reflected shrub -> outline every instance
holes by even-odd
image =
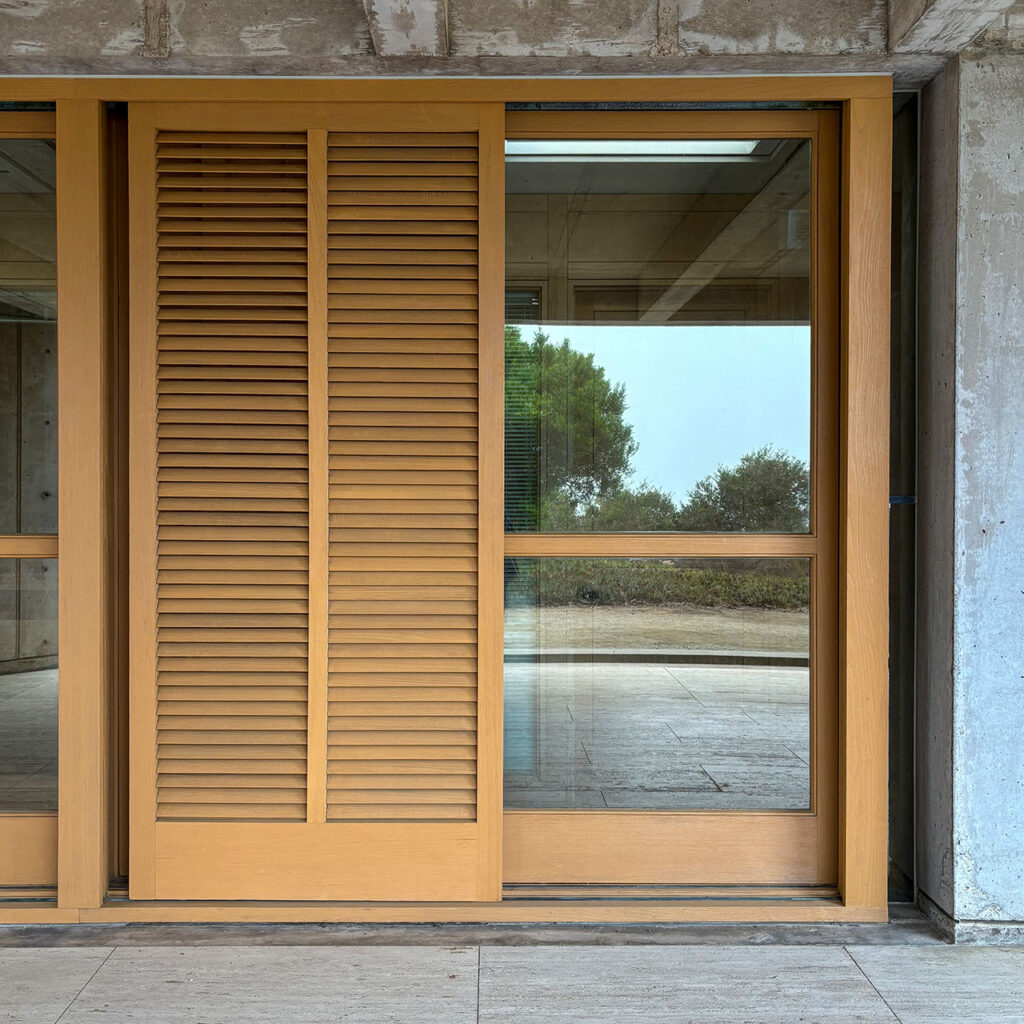
[[[506,568],[506,601],[511,605],[565,606],[570,604],[603,606],[688,604],[693,606],[801,610],[809,607],[810,587],[805,561],[779,561],[768,572],[754,566],[723,568],[721,559],[711,567],[695,568],[692,563],[650,559],[509,559]]]

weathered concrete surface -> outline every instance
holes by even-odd
[[[680,46],[684,52],[713,53],[798,53],[819,54],[880,53],[886,50],[886,0],[848,0],[840,4],[791,3],[784,0],[767,0],[752,6],[748,0],[679,0]]]
[[[1024,208],[1019,200],[1024,188],[1024,55],[998,54],[979,58],[960,57],[925,93],[923,130],[920,459],[921,479],[919,697],[919,887],[953,922],[957,936],[996,935],[986,924],[1024,921],[1024,603],[1020,554],[1024,547],[1024,407],[1020,399],[1024,386]]]
[[[168,0],[169,55],[187,55],[194,58],[215,57],[275,58],[288,57],[315,58],[373,53],[367,21],[360,0]],[[152,61],[151,72],[160,73],[160,61]]]
[[[380,58],[413,54],[440,57],[447,56],[449,51],[448,24],[448,0],[362,0],[375,52]]]
[[[469,76],[815,74],[894,74],[899,89],[923,86],[942,66],[934,54],[889,54],[886,49],[886,0],[852,0],[839,6],[814,0],[771,0],[754,8],[745,0],[447,0],[330,0],[48,0],[0,0],[0,75],[154,75],[323,76],[424,75]],[[448,51],[442,56],[438,30],[421,39],[419,17],[412,29],[405,11],[415,15],[419,5],[448,13]],[[375,51],[364,3],[376,14],[377,46]]]
[[[959,52],[1013,4],[1014,0],[889,0],[888,38],[890,48],[895,51],[954,54]]]
[[[953,672],[954,844],[955,915],[959,920],[1024,921],[1024,619],[1021,553],[1024,549],[1024,332],[1024,204],[1024,56],[998,55],[978,60],[960,60],[960,160],[957,293],[956,421],[957,425],[955,527]]]
[[[60,54],[65,57],[97,58],[126,56],[140,52],[143,44],[144,30],[143,0],[1,0],[0,5],[0,51],[5,56],[35,56]]]
[[[454,0],[449,4],[452,54],[462,56],[496,55],[515,56],[571,56],[575,55],[610,56],[648,53],[656,41],[658,0],[499,0]]]
[[[952,743],[954,463],[955,439],[956,261],[959,65],[954,59],[924,91],[921,104],[920,201],[919,223],[918,402],[917,690],[917,886],[947,915],[953,915],[952,814]]]
[[[981,33],[973,41],[966,51],[968,56],[975,56],[997,52],[1024,52],[1024,0],[1017,0],[1017,2],[998,17]]]

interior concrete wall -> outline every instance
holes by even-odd
[[[1024,548],[1024,409],[1020,397],[1024,390],[1024,293],[1019,270],[1024,264],[1024,134],[1024,55],[1010,52],[957,58],[924,94],[922,181],[919,450],[920,465],[918,737],[919,794],[919,888],[954,922],[1024,922],[1024,759],[1020,738],[1024,724],[1024,589],[1021,584],[1020,553]]]

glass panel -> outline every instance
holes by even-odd
[[[806,809],[810,800],[809,559],[510,559],[506,560],[504,800],[506,808],[730,809]]]
[[[798,140],[518,142],[506,143],[506,521],[508,530],[583,531],[806,532],[808,528],[811,394],[810,255],[811,142]]]
[[[0,559],[0,811],[49,811],[57,808],[57,597],[58,573],[56,560]]]
[[[51,140],[0,140],[0,369],[0,534],[57,533],[57,435],[55,147]]]

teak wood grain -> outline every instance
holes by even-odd
[[[5,99],[60,101],[64,114],[17,114],[27,138],[56,131],[63,158],[60,238],[62,349],[67,328],[75,323],[74,362],[62,356],[61,427],[83,426],[69,448],[62,432],[61,507],[85,496],[78,528],[58,541],[60,556],[80,560],[79,584],[62,590],[61,835],[60,906],[0,904],[0,921],[235,920],[879,920],[885,917],[885,485],[889,78],[888,77],[587,80],[277,81],[154,79],[6,79]],[[277,352],[280,368],[306,366],[306,328],[294,331],[287,281],[308,275],[310,252],[299,263],[289,195],[263,218],[280,239],[196,258],[203,235],[232,243],[230,208],[254,187],[219,188],[221,211],[191,210],[176,197],[182,174],[230,171],[226,156],[189,152],[198,132],[349,131],[349,154],[380,165],[385,153],[406,163],[414,147],[375,145],[380,130],[446,134],[453,147],[450,163],[465,164],[467,147],[478,146],[478,192],[413,189],[382,199],[377,169],[357,185],[327,191],[327,210],[347,208],[349,224],[334,235],[385,237],[392,220],[406,249],[337,245],[333,265],[361,272],[326,290],[324,313],[367,308],[340,299],[367,293],[419,296],[407,309],[423,312],[470,309],[464,299],[476,297],[479,322],[333,319],[388,367],[416,368],[425,355],[450,354],[446,369],[477,369],[480,403],[453,397],[430,448],[458,444],[463,459],[478,445],[477,494],[451,499],[449,514],[396,515],[386,493],[352,501],[344,523],[328,514],[328,529],[377,530],[383,519],[396,529],[477,533],[478,571],[439,587],[426,571],[403,574],[403,601],[360,569],[327,590],[343,621],[362,613],[421,630],[424,604],[478,620],[475,670],[433,672],[415,683],[396,672],[391,710],[404,722],[412,704],[458,718],[477,705],[477,826],[500,797],[500,592],[485,566],[500,559],[500,528],[477,513],[501,507],[483,481],[501,478],[489,449],[501,432],[493,398],[500,395],[501,201],[500,144],[505,101],[762,101],[766,99],[842,101],[841,361],[840,576],[839,880],[843,904],[830,900],[609,902],[493,901],[500,891],[500,830],[488,825],[467,861],[461,838],[473,822],[444,823],[461,831],[455,860],[475,881],[440,902],[372,903],[360,892],[347,903],[152,903],[161,871],[187,895],[186,856],[192,822],[167,822],[166,856],[159,860],[156,815],[156,672],[157,486],[156,457],[189,453],[192,410],[163,391],[165,422],[157,442],[157,289],[211,296],[202,313],[163,341],[163,365],[234,365],[262,366],[258,353]],[[105,884],[105,766],[111,745],[99,721],[106,718],[103,599],[96,600],[106,539],[97,510],[109,497],[101,466],[106,318],[97,311],[107,267],[96,247],[103,190],[93,127],[106,100],[131,101],[131,466],[131,851],[132,901],[100,905]],[[269,424],[242,404],[261,392],[222,392],[202,404],[209,434],[203,451],[294,454],[309,443],[306,412],[283,395]],[[268,512],[291,530],[305,527],[305,497],[260,498],[258,488],[235,499],[208,492],[164,494],[161,529],[177,541],[195,509],[209,518],[197,541],[263,539],[209,531],[239,523],[263,530]],[[339,424],[327,434],[341,456],[373,443],[366,455],[392,457],[430,410],[430,396],[407,396],[402,414],[383,408],[380,395],[366,394],[326,403]],[[253,714],[260,702],[238,700],[237,683],[198,667],[185,684],[165,689],[185,727],[202,712]],[[477,248],[438,248],[439,262],[394,262],[396,251],[413,258],[416,236],[449,237],[459,230],[412,228],[434,206],[447,206],[452,226],[478,218]],[[294,628],[307,614],[309,584],[282,583],[266,614],[244,621],[245,629]],[[176,567],[178,594],[162,607],[165,629],[184,628],[211,581]],[[162,222],[156,218],[156,129],[184,131],[179,169],[159,183],[169,191]],[[281,669],[280,685],[266,690],[272,720],[287,718],[306,701],[307,671]],[[242,294],[272,296],[260,339],[231,319]],[[347,715],[380,720],[372,691],[353,686]],[[22,538],[12,556],[51,556],[53,538]],[[337,823],[362,843],[389,822]],[[244,588],[224,576],[214,584],[225,602],[246,600]],[[235,872],[260,868],[253,844],[240,842]],[[157,232],[174,222],[176,243],[157,250]],[[395,865],[406,863],[410,832],[395,842]],[[448,883],[432,869],[422,877],[424,889]],[[831,544],[820,522],[808,543]],[[290,164],[271,146],[274,174]],[[818,840],[819,870],[830,861],[826,843]],[[188,355],[221,347],[222,361]],[[213,784],[210,800],[223,800],[229,787]],[[359,869],[352,875],[362,887],[373,873]],[[195,685],[207,687],[206,701],[193,701]],[[308,734],[292,745],[308,756]],[[281,828],[281,823],[252,822],[248,828]],[[215,870],[227,893],[235,881]],[[36,849],[43,864],[51,839]],[[311,885],[317,900],[331,887]],[[480,754],[489,735],[492,757]]]

